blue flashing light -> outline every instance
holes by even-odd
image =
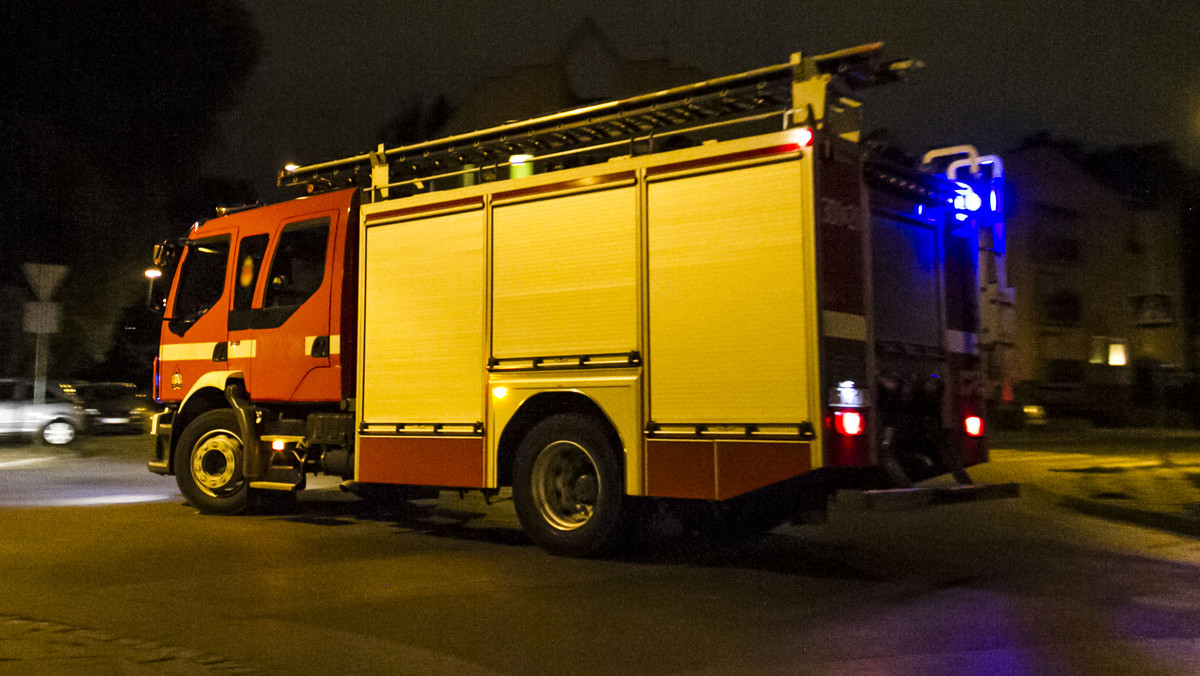
[[[957,220],[961,222],[966,220],[968,216],[964,213],[959,212],[955,214],[956,221]]]
[[[952,204],[956,210],[976,212],[982,207],[982,199],[971,187],[964,183],[960,183]]]
[[[994,212],[998,211],[999,201],[998,194],[997,190],[993,189],[990,193],[990,210]]]

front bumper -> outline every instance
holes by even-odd
[[[170,449],[171,433],[174,411],[169,409],[155,414],[151,417],[151,433],[155,441],[151,458],[148,464],[148,471],[165,476],[170,474]]]

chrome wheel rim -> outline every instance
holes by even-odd
[[[75,436],[75,430],[73,425],[65,421],[55,421],[48,424],[43,430],[42,437],[45,442],[52,445],[62,445],[71,442]]]
[[[531,478],[532,496],[539,511],[548,524],[560,531],[572,531],[584,526],[592,518],[601,487],[596,463],[588,451],[578,444],[568,441],[556,441],[546,446],[539,454],[532,467]]]
[[[213,497],[220,497],[236,491],[240,487],[241,478],[237,460],[241,452],[242,446],[240,439],[233,433],[227,430],[215,430],[207,433],[196,443],[191,454],[191,473],[197,487],[206,494]]]

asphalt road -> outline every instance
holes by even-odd
[[[450,495],[415,512],[378,508],[343,494],[329,481],[306,493],[296,511],[221,518],[201,516],[179,499],[172,480],[144,471],[144,438],[88,439],[71,452],[0,444],[0,674],[369,673],[436,674],[1183,674],[1200,673],[1200,548],[1195,540],[1073,513],[1038,497],[869,516],[833,511],[829,524],[780,529],[757,543],[718,547],[677,532],[669,522],[658,524],[658,539],[645,551],[610,560],[570,560],[550,556],[525,541],[506,502],[494,505]],[[976,472],[982,479],[1003,480],[1004,468],[995,463]]]

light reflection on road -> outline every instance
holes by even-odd
[[[147,472],[142,450],[132,443],[135,439],[116,437],[111,439],[87,440],[68,449],[56,449],[48,453],[46,449],[33,446],[0,448],[0,507],[90,507],[178,500],[179,496],[173,480]]]
[[[29,458],[14,460],[0,461],[0,470],[17,468],[49,461],[54,460],[54,457],[37,457],[35,458]]]
[[[134,504],[152,502],[165,501],[177,496],[162,494],[114,494],[77,497],[48,498],[44,500],[32,499],[23,502],[21,506],[60,507],[87,506],[99,506],[119,504]],[[9,504],[0,499],[0,506],[18,506]]]

